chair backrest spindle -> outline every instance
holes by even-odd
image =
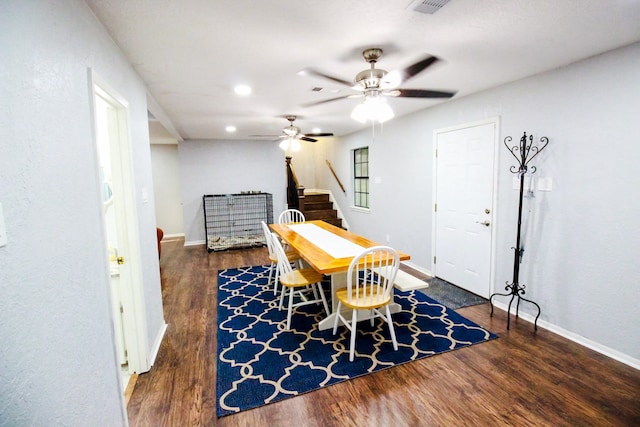
[[[305,219],[304,214],[300,211],[296,209],[287,209],[281,213],[278,219],[278,223],[281,224],[300,223],[304,223]]]
[[[293,269],[287,257],[277,234],[271,232],[271,239],[274,250],[277,260],[277,267],[279,271],[280,277],[284,277],[293,271]]]
[[[351,262],[347,275],[347,280],[348,294],[351,300],[359,300],[372,305],[382,299],[386,299],[390,297],[399,266],[399,256],[393,248],[386,246],[378,246],[367,249],[359,255]]]
[[[271,236],[271,232],[267,224],[263,221],[261,221],[261,223],[267,246],[270,258],[272,258],[276,256],[273,245],[272,237]]]

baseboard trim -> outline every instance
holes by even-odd
[[[411,262],[405,261],[401,261],[401,264],[403,264],[413,269],[425,274],[429,276],[432,276],[431,272],[428,270]]]
[[[174,234],[164,234],[163,239],[163,240],[172,239],[184,238],[186,234],[182,233],[176,233]]]
[[[192,246],[203,245],[207,242],[204,240],[197,240],[195,241],[185,241],[184,246]]]
[[[165,321],[157,334],[149,356],[149,367],[153,366],[156,358],[158,354],[161,343],[165,335],[168,325]]]
[[[548,330],[576,343],[584,346],[599,353],[616,360],[635,369],[640,370],[640,360],[591,340],[587,338],[546,321],[539,319],[537,323],[538,327]],[[519,312],[519,318],[533,324],[536,317],[524,312]],[[497,301],[492,304],[497,308],[506,312],[508,308],[507,304]],[[512,316],[514,312],[512,308]]]

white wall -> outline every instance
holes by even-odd
[[[155,212],[158,227],[162,228],[166,237],[180,235],[184,235],[184,225],[181,198],[180,170],[177,144],[152,144],[150,149],[153,174],[153,184],[155,204]]]
[[[152,189],[145,86],[84,2],[79,0],[57,1],[5,1],[0,2],[0,100],[0,201],[3,206],[9,244],[0,250],[0,425],[126,425],[126,420],[111,318],[105,236],[102,225],[96,153],[92,125],[88,68],[92,69],[128,101],[135,183],[138,196],[137,211],[142,253],[145,313],[148,343],[153,343],[164,324],[155,238],[155,219],[152,194],[146,204],[141,199],[142,188]]]
[[[274,143],[266,143],[262,141],[186,140],[178,145],[180,165],[185,232],[185,244],[205,243],[205,236],[202,197],[206,194],[231,194],[246,191],[260,191],[273,194],[274,219],[286,207],[286,176],[285,153]]]
[[[303,186],[307,189],[312,189],[316,188],[316,168],[317,166],[314,160],[316,155],[315,152],[315,145],[320,144],[321,139],[315,143],[304,141],[300,141],[301,145],[301,150],[296,152],[289,152],[285,154],[292,158],[291,162],[294,171],[298,180],[299,185]],[[334,140],[334,138],[322,138],[326,142]]]
[[[497,116],[501,117],[500,141],[511,135],[516,143],[525,131],[538,139],[543,135],[550,139],[549,147],[531,163],[538,167],[537,176],[553,178],[553,192],[536,192],[529,221],[534,226],[525,232],[526,247],[519,281],[527,286],[527,297],[542,305],[541,320],[585,342],[590,342],[636,366],[640,365],[640,312],[637,307],[640,296],[640,263],[637,259],[640,249],[640,199],[636,196],[640,178],[637,166],[640,150],[638,115],[640,109],[640,44],[636,44],[576,64],[464,98],[454,99],[437,107],[389,121],[373,140],[370,129],[350,135],[332,146],[318,145],[319,156],[328,156],[339,174],[348,184],[351,193],[349,149],[366,145],[370,147],[372,177],[382,177],[382,183],[372,185],[371,212],[363,214],[348,209],[350,196],[341,207],[353,229],[381,242],[386,234],[391,235],[391,244],[412,255],[412,262],[427,269],[431,266],[431,223],[433,130]],[[516,228],[518,195],[512,188],[513,175],[508,170],[515,160],[502,144],[500,149],[497,217],[493,224],[498,227],[495,290],[502,291],[505,281],[511,281]],[[318,185],[335,190],[336,184],[327,169],[318,176]],[[523,302],[521,311],[535,314],[533,307]],[[318,164],[325,159],[315,158]]]

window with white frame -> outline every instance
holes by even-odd
[[[353,173],[354,181],[353,185],[354,191],[354,206],[365,208],[369,208],[369,162],[368,147],[362,147],[357,149],[353,150]]]

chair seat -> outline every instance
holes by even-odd
[[[295,261],[301,259],[300,254],[293,250],[287,250],[289,251],[285,251],[285,255],[286,255],[288,260],[291,261]],[[269,254],[269,258],[271,262],[276,263],[277,263],[277,257],[274,253],[274,255]]]
[[[384,318],[387,324],[392,341],[394,350],[399,349],[389,308],[389,304],[393,299],[393,283],[399,269],[399,255],[393,248],[386,246],[375,246],[366,249],[352,259],[347,274],[347,287],[336,291],[337,305],[333,328],[333,335],[337,333],[338,323],[342,322],[350,331],[349,360],[353,363],[355,355],[355,344],[358,319],[358,312],[362,310],[368,310],[370,323],[373,327],[375,318]],[[351,310],[351,320],[347,319],[342,313],[343,305]]]
[[[359,289],[357,299],[355,289],[352,291],[351,300],[349,297],[347,288],[340,289],[336,291],[336,298],[344,305],[349,308],[356,309],[368,310],[381,307],[391,302],[392,297],[383,295],[382,290],[378,287],[374,287],[374,296],[370,296],[371,289],[367,289],[368,293],[366,295],[362,288]]]
[[[291,287],[301,287],[316,283],[321,282],[323,278],[322,274],[319,273],[313,269],[309,268],[304,269],[299,269],[293,270],[285,275],[280,276],[280,281],[284,286]]]

